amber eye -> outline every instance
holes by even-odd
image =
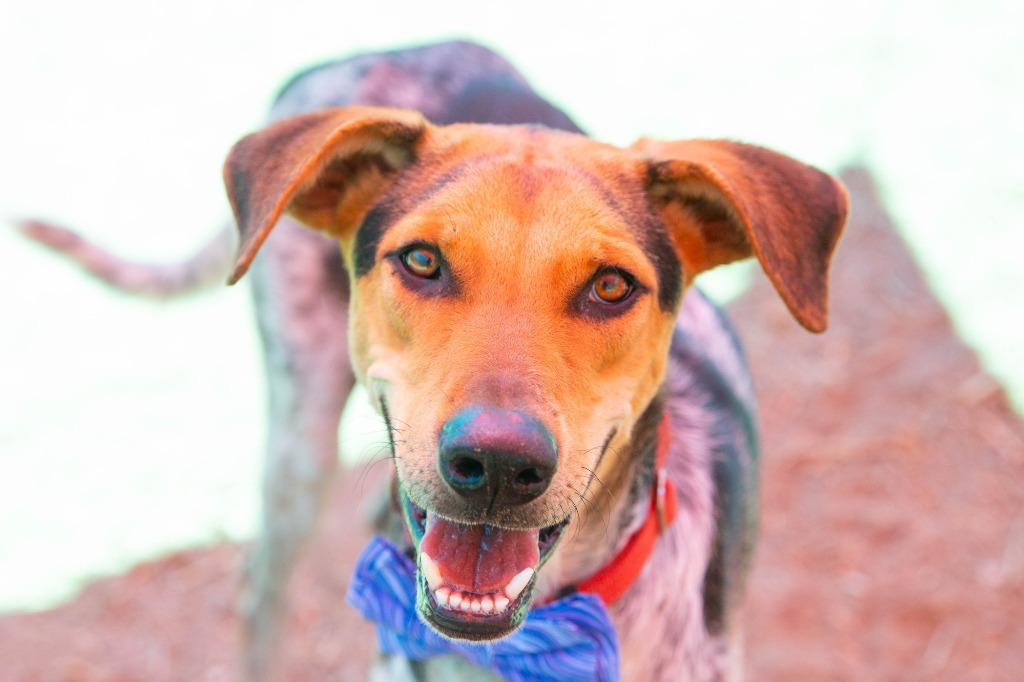
[[[634,289],[632,282],[622,273],[616,270],[609,270],[600,274],[593,283],[591,295],[593,301],[608,303],[617,303],[627,299]]]
[[[407,270],[412,274],[418,277],[426,279],[432,279],[438,277],[440,270],[440,259],[437,253],[433,249],[426,247],[420,246],[409,249],[401,254],[400,259]]]

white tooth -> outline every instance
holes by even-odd
[[[449,598],[452,592],[449,588],[445,587],[441,587],[435,591],[435,597],[438,604],[442,606],[447,606],[449,602]]]
[[[455,592],[453,591],[449,598],[449,605],[453,608],[458,608],[463,599],[463,595],[459,592]]]
[[[474,612],[479,612],[482,608],[480,600],[473,600],[471,603],[471,610]]]
[[[486,596],[481,599],[481,608],[482,612],[487,613],[493,612],[494,608],[494,601],[490,596]]]
[[[509,599],[502,595],[497,595],[494,600],[494,608],[496,613],[501,613],[507,608],[510,603]]]
[[[469,599],[465,598],[463,600],[460,605],[460,609],[464,611],[468,611],[471,607],[471,603]]]
[[[533,568],[526,568],[511,579],[504,589],[505,593],[510,600],[515,600],[522,592],[534,574]]]
[[[423,573],[431,590],[436,590],[442,585],[442,576],[436,564],[429,555],[421,551],[420,556],[420,566]]]

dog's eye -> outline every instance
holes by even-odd
[[[624,274],[616,270],[607,270],[598,275],[592,286],[590,297],[592,301],[600,303],[618,303],[627,299],[634,290],[634,286],[631,280]]]
[[[422,246],[416,246],[402,253],[400,259],[407,271],[413,275],[425,279],[436,279],[440,273],[440,257],[433,249]]]

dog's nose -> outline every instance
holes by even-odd
[[[488,507],[522,505],[538,497],[547,489],[557,469],[557,448],[554,437],[540,421],[519,411],[474,406],[461,410],[443,425],[439,438],[439,466],[442,477],[453,490],[468,501]]]

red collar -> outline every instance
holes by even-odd
[[[655,461],[655,482],[652,489],[650,509],[642,526],[633,534],[620,552],[607,564],[577,586],[577,592],[596,594],[607,606],[616,601],[630,588],[638,577],[650,556],[660,533],[674,521],[677,509],[677,499],[675,489],[667,474],[667,461],[672,432],[669,414],[666,409],[658,428]]]

